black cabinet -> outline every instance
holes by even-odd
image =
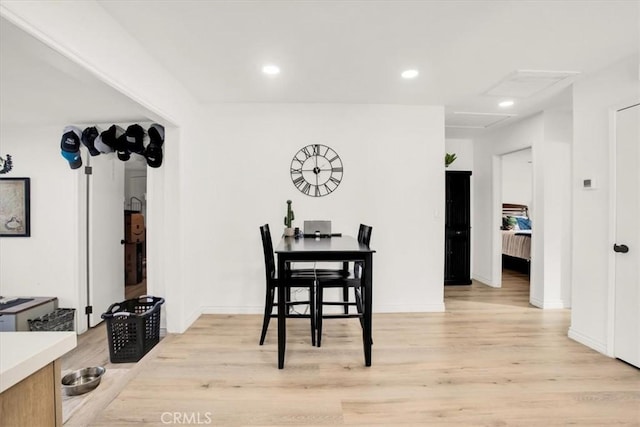
[[[445,198],[446,202],[445,213],[445,266],[444,279],[445,285],[471,285],[470,258],[470,234],[471,230],[470,223],[470,185],[471,171],[446,171],[446,185]]]

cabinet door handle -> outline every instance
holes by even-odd
[[[621,253],[627,253],[629,250],[628,246],[624,244],[620,245],[614,244],[613,248],[614,252]]]

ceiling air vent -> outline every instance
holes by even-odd
[[[451,128],[483,129],[485,129],[517,115],[513,114],[490,113],[474,112],[454,112],[446,116],[445,126]]]
[[[492,87],[483,94],[487,96],[521,98],[526,98],[548,88],[557,83],[580,74],[579,72],[571,71],[522,70],[517,70],[508,75],[497,84]]]

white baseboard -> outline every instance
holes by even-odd
[[[183,333],[199,318],[202,313],[201,309],[196,309],[190,314],[192,315],[188,316],[186,320],[183,324],[183,328],[182,329],[179,333]]]
[[[432,304],[410,305],[384,305],[374,307],[374,313],[391,313],[414,312],[444,312],[445,308],[444,303],[436,303]],[[202,306],[199,314],[262,314],[264,309],[262,306]]]
[[[543,309],[561,309],[570,308],[562,299],[556,300],[539,300],[541,299],[530,297],[530,303],[536,307]]]
[[[440,303],[436,303],[415,305],[383,305],[374,307],[373,313],[409,313],[432,312],[445,312],[445,307],[444,302]]]
[[[201,309],[201,314],[261,314],[265,311],[263,306],[202,306]]]
[[[570,327],[568,333],[568,337],[573,340],[594,350],[605,355],[610,356],[607,351],[606,344],[593,339],[585,334],[581,333]]]
[[[484,277],[480,275],[474,274],[472,277],[472,279],[481,283],[484,285],[496,288],[502,287],[492,283],[492,281],[488,278]]]

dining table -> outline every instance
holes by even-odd
[[[361,281],[362,305],[362,332],[365,366],[371,366],[372,320],[373,254],[376,252],[367,245],[348,235],[333,235],[329,237],[293,236],[283,236],[274,251],[277,258],[277,272],[283,272],[281,277],[286,280],[289,265],[293,262],[347,262],[358,261],[362,263]],[[286,286],[278,286],[278,368],[283,370],[284,366],[286,344]]]

